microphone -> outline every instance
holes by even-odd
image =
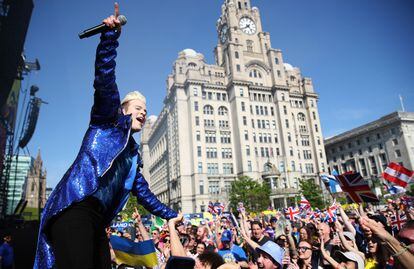
[[[95,35],[106,31],[110,29],[112,29],[103,23],[102,24],[92,27],[83,31],[84,32],[79,33],[79,38],[81,39]],[[123,15],[119,15],[118,17],[118,21],[119,19],[121,25],[125,25],[127,21],[126,17]]]

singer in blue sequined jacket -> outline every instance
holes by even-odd
[[[119,32],[112,30],[101,35],[101,40],[96,53],[94,89],[95,88],[94,100],[89,127],[84,137],[80,151],[74,162],[53,191],[44,208],[41,220],[35,263],[34,268],[52,268],[54,264],[54,256],[53,249],[49,243],[47,230],[50,220],[75,203],[82,201],[86,198],[97,194],[106,180],[105,175],[120,172],[111,166],[117,160],[125,155],[129,158],[126,162],[128,171],[123,173],[127,177],[122,180],[123,190],[117,198],[109,197],[99,197],[103,199],[112,199],[110,206],[106,211],[105,220],[109,224],[126,203],[130,192],[137,197],[138,202],[153,214],[166,219],[174,218],[178,214],[160,202],[149,189],[147,182],[139,171],[141,161],[138,151],[138,147],[131,135],[131,116],[122,113],[118,89],[115,80],[115,66],[116,50],[118,43]],[[133,154],[123,154],[127,151]]]

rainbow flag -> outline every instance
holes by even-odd
[[[131,266],[137,266],[154,267],[158,263],[154,244],[152,240],[148,240],[141,242],[134,242],[128,239],[116,236],[110,236],[110,242],[115,253],[116,259],[117,264],[125,264]]]

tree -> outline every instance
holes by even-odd
[[[312,207],[317,207],[321,209],[326,207],[323,197],[323,195],[322,190],[320,186],[316,184],[314,179],[310,179],[308,180],[299,180],[300,191],[303,196],[309,201]]]
[[[257,181],[252,179],[247,176],[242,176],[237,179],[231,183],[230,198],[231,208],[235,211],[239,202],[243,202],[244,206],[247,211],[255,212],[259,212],[267,209],[269,204],[270,188],[266,184],[262,184]]]
[[[134,211],[134,207],[137,207],[138,211],[141,216],[149,214],[149,213],[143,206],[138,204],[137,202],[137,198],[134,196],[130,194],[129,198],[125,207],[119,214],[121,215],[123,220],[126,220],[131,218],[132,214]]]

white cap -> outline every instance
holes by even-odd
[[[127,94],[121,102],[121,105],[128,102],[132,100],[136,100],[137,99],[143,101],[145,103],[146,103],[146,99],[145,96],[138,91],[132,91]]]
[[[353,252],[343,252],[340,251],[336,252],[343,256],[347,259],[353,261],[357,263],[357,269],[364,269],[364,261],[361,256]]]

